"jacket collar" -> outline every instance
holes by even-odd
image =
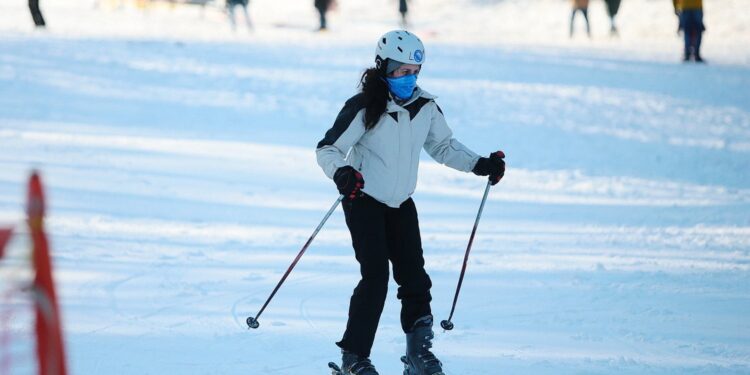
[[[415,91],[413,95],[410,99],[403,103],[399,105],[393,98],[392,94],[389,93],[389,98],[386,109],[386,112],[391,113],[401,111],[408,111],[404,108],[421,97],[433,100],[437,98],[437,97],[422,89],[418,86],[416,86]]]

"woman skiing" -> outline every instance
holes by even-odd
[[[423,44],[416,35],[403,30],[387,32],[378,40],[374,67],[367,69],[361,77],[361,91],[346,102],[331,128],[317,146],[317,161],[327,176],[333,179],[339,192],[344,195],[343,207],[356,258],[360,265],[361,278],[351,297],[347,325],[342,340],[336,343],[342,350],[342,374],[378,375],[369,358],[380,316],[384,306],[389,278],[389,260],[393,267],[394,278],[399,286],[397,296],[401,301],[401,326],[406,335],[405,375],[442,375],[442,364],[431,351],[432,327],[430,279],[425,270],[416,208],[411,196],[416,186],[420,152],[423,147],[434,160],[455,169],[489,177],[493,185],[503,177],[505,169],[504,156],[499,150],[487,158],[481,157],[452,137],[452,133],[434,96],[415,85],[426,55]]]

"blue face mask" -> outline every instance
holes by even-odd
[[[414,90],[416,86],[417,76],[418,75],[413,74],[395,78],[390,77],[386,78],[389,88],[392,94],[401,100],[406,100],[411,98]]]

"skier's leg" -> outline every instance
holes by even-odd
[[[703,60],[701,56],[700,51],[702,39],[702,34],[705,29],[703,22],[703,13],[701,9],[700,11],[696,11],[696,33],[694,45],[695,45],[695,58],[697,62],[702,62]]]
[[[249,4],[245,3],[243,5],[243,11],[246,24],[247,28],[250,29],[252,28],[252,24],[249,13],[247,8]]]
[[[317,8],[318,12],[319,12],[320,26],[320,30],[325,30],[327,29],[326,18],[326,9],[321,8]]]
[[[574,33],[574,23],[576,14],[578,9],[577,8],[573,8],[570,19],[570,25],[569,36],[572,37]]]
[[[401,24],[403,28],[407,28],[407,18],[408,6],[406,0],[400,0],[399,5],[399,11],[401,15]]]
[[[231,2],[228,2],[227,4],[228,18],[229,16],[230,25],[233,31],[236,30],[235,9],[235,4]]]
[[[430,350],[432,346],[432,316],[430,308],[431,295],[430,290],[432,283],[424,268],[424,259],[422,251],[422,243],[419,232],[419,222],[413,200],[409,199],[396,210],[391,211],[387,221],[389,255],[393,264],[393,275],[399,285],[398,296],[401,301],[401,325],[406,335],[406,355],[402,359],[406,367],[405,374],[414,375],[432,375],[443,374],[441,363]]]
[[[431,299],[430,289],[432,285],[431,281],[425,270],[418,219],[416,208],[412,199],[408,199],[399,209],[390,211],[387,217],[386,228],[388,233],[389,257],[393,263],[394,278],[399,286],[398,297],[402,301],[401,322],[404,332],[408,332],[416,320],[431,313],[430,303]]]
[[[360,265],[361,279],[354,291],[350,302],[349,315],[346,330],[341,341],[336,344],[346,351],[354,353],[362,357],[369,357],[387,292],[389,273],[388,255],[386,239],[385,216],[387,206],[366,195],[350,201],[345,200],[343,204],[347,226],[350,231],[356,258]]]
[[[587,8],[583,8],[585,9],[581,9],[582,13],[584,17],[586,28],[587,34],[590,38],[591,34],[590,25],[588,17],[588,12]]]
[[[408,199],[396,210],[391,209],[386,217],[386,229],[388,234],[389,256],[393,265],[394,278],[399,285],[398,296],[402,303],[401,316],[402,328],[407,337],[407,345],[406,356],[402,358],[406,366],[408,375],[442,374],[441,364],[430,350],[432,334],[431,297],[430,290],[432,283],[425,269],[417,211],[412,199]]]
[[[695,23],[693,17],[693,12],[690,10],[683,10],[679,17],[682,18],[683,27],[683,31],[685,38],[685,59],[686,61],[695,56],[695,47],[694,43],[695,35]]]
[[[47,26],[42,15],[39,5],[38,0],[29,0],[29,6],[33,21],[37,27],[42,27]]]

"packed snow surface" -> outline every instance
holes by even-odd
[[[218,3],[200,7],[175,4],[61,0],[41,2],[49,30],[33,32],[25,1],[0,3],[0,223],[21,222],[25,182],[31,168],[39,169],[48,189],[50,233],[72,374],[326,374],[326,362],[341,358],[335,343],[345,328],[349,297],[359,275],[340,207],[335,212],[262,316],[258,330],[247,330],[245,318],[254,316],[338,194],[315,162],[315,147],[347,98],[356,93],[360,73],[372,63],[375,38],[397,26],[397,1],[340,0],[327,33],[313,33],[317,18],[311,1],[250,1],[255,30],[231,32]],[[434,94],[457,138],[482,155],[501,148],[507,154],[508,174],[491,190],[479,227],[451,332],[436,331],[435,351],[449,375],[502,374],[749,374],[750,370],[750,16],[745,0],[706,0],[705,66],[680,63],[681,43],[670,1],[624,0],[618,19],[620,38],[610,38],[603,2],[591,2],[592,40],[581,33],[568,39],[569,2],[548,0],[412,1],[411,28],[427,42],[427,60],[418,84]],[[472,226],[486,180],[439,165],[424,154],[415,199],[419,214],[427,268],[433,282],[433,311],[438,321],[447,317]],[[400,374],[404,341],[393,282],[371,358],[383,375]]]

